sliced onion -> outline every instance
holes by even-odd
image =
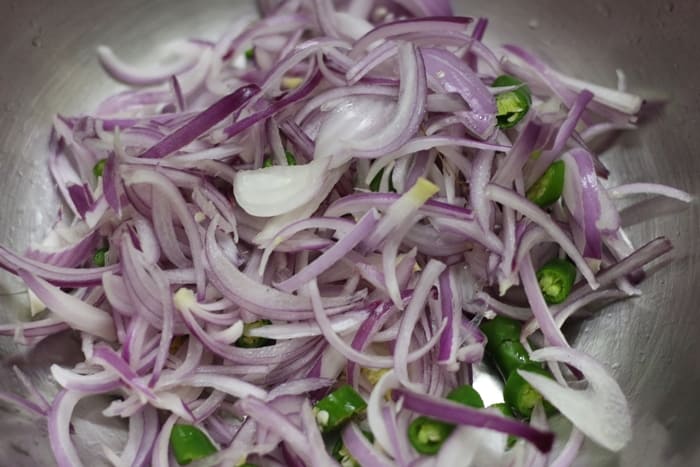
[[[362,465],[381,467],[390,467],[394,464],[372,446],[355,423],[350,423],[342,430],[342,439],[345,446],[354,459]]]
[[[59,467],[79,467],[83,465],[79,457],[76,449],[70,437],[70,425],[73,411],[78,402],[86,395],[76,391],[65,390],[58,393],[52,404],[52,407],[48,417],[49,433],[49,439],[54,456]]]
[[[222,98],[211,106],[205,111],[198,114],[187,123],[141,154],[141,158],[163,158],[182,148],[193,141],[229,115],[238,110],[248,102],[259,90],[258,86],[250,85],[238,89],[234,92]]]
[[[345,256],[351,251],[372,232],[374,228],[378,225],[379,215],[376,210],[370,210],[363,218],[358,221],[356,226],[352,231],[340,238],[338,242],[326,251],[307,267],[299,271],[295,275],[276,285],[280,289],[289,292],[299,289],[304,284],[323,273]]]
[[[478,77],[467,65],[464,61],[458,58],[452,53],[443,49],[435,48],[423,48],[421,52],[425,61],[426,71],[430,80],[437,82],[444,92],[452,93],[456,92],[462,97],[469,107],[471,111],[464,112],[467,129],[481,139],[485,139],[491,135],[495,129],[496,123],[496,106],[494,98]]]
[[[292,448],[294,452],[310,465],[337,465],[337,463],[330,458],[323,448],[322,444],[314,446],[308,444],[305,433],[280,412],[269,406],[259,399],[252,397],[248,397],[238,402],[238,406],[242,411],[253,419],[258,423],[279,436]]]
[[[382,415],[382,408],[385,397],[388,391],[393,389],[399,387],[399,382],[393,369],[383,374],[372,390],[368,403],[367,410],[367,421],[377,444],[386,452],[396,458],[398,453],[394,453],[394,448]]]
[[[254,216],[265,217],[271,217],[287,213],[304,205],[318,196],[320,187],[328,169],[329,159],[318,159],[304,165],[290,166],[277,166],[249,171],[238,171],[234,180],[234,194],[238,203],[245,211]]]
[[[86,303],[76,296],[67,293],[28,272],[19,270],[19,276],[32,291],[52,312],[74,328],[85,331],[109,341],[116,339],[112,318],[107,312]]]
[[[421,312],[425,309],[425,305],[432,287],[436,284],[440,275],[445,269],[445,264],[435,260],[431,260],[426,266],[422,273],[410,302],[404,313],[397,337],[394,351],[395,359],[394,368],[397,378],[404,386],[412,388],[421,388],[420,383],[414,383],[409,380],[408,369],[408,358],[409,348],[412,338],[414,328],[419,318]]]
[[[377,26],[367,34],[355,42],[353,49],[351,53],[351,57],[356,57],[374,43],[380,40],[407,33],[418,32],[428,32],[436,30],[447,30],[460,32],[465,30],[466,25],[472,22],[472,18],[465,17],[443,16],[436,17],[400,20],[387,23]],[[440,0],[435,3],[442,4],[444,0]],[[427,4],[428,0],[413,0],[416,1],[423,1]]]

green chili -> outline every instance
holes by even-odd
[[[97,179],[103,175],[107,159],[101,159],[94,165],[93,169],[93,173]]]
[[[495,352],[503,342],[512,341],[519,341],[521,332],[521,325],[515,320],[499,315],[490,320],[482,320],[480,328],[487,338],[486,350],[490,352]]]
[[[528,111],[532,102],[530,89],[523,83],[519,80],[511,76],[503,75],[494,80],[492,87],[501,87],[520,86],[514,90],[496,95],[497,114],[496,114],[498,126],[504,129],[511,128],[521,121]]]
[[[95,266],[99,267],[103,267],[106,265],[108,250],[108,248],[101,248],[96,250],[93,256],[92,261]]]
[[[317,421],[320,427],[322,432],[332,431],[338,428],[355,416],[364,412],[367,406],[362,396],[355,391],[351,386],[346,384],[338,388],[317,402],[314,406]]]
[[[493,408],[499,410],[504,416],[512,418],[514,417],[514,415],[510,407],[505,403],[496,403],[489,406],[489,408]]]
[[[542,395],[519,375],[516,370],[507,378],[504,388],[504,401],[512,408],[514,412],[524,417],[529,417],[533,409],[537,403],[543,402],[548,415],[554,412],[553,407],[543,399]],[[519,368],[523,370],[543,375],[552,378],[547,370],[543,369],[539,364],[529,363]]]
[[[488,339],[486,349],[492,358],[505,381],[504,392],[504,398],[507,405],[511,407],[519,415],[528,417],[536,403],[543,400],[542,396],[519,375],[516,370],[522,369],[550,376],[548,372],[530,360],[528,352],[520,341],[521,325],[516,321],[502,316],[498,316],[491,320],[482,322],[481,329]],[[546,411],[553,413],[553,407],[544,400]]]
[[[548,167],[544,174],[527,190],[526,195],[529,200],[541,207],[547,207],[553,204],[561,197],[564,185],[565,175],[565,163],[562,161],[556,161]]]
[[[424,416],[419,416],[411,422],[408,428],[408,434],[409,440],[416,451],[422,454],[429,455],[433,455],[437,453],[446,439],[449,437],[454,430],[454,425]]]
[[[483,408],[484,404],[480,395],[471,385],[462,385],[452,390],[446,397],[446,399],[456,402],[466,406],[478,408]]]
[[[173,426],[170,437],[170,443],[177,462],[181,465],[189,464],[192,461],[201,459],[215,453],[217,450],[213,444],[205,434],[201,430],[191,425],[177,424]]]
[[[530,362],[529,355],[523,344],[519,341],[507,341],[502,343],[496,351],[491,354],[496,364],[504,379],[506,379],[517,369]]]
[[[545,299],[548,304],[558,304],[564,301],[570,293],[576,278],[576,268],[570,261],[562,259],[555,259],[550,261],[540,268],[536,274],[539,285]]]
[[[297,162],[295,157],[293,153],[289,151],[285,151],[285,155],[287,163],[289,166],[293,166],[297,165]]]
[[[451,435],[455,428],[452,424],[424,416],[419,416],[409,424],[408,431],[409,440],[414,448],[421,454],[432,455],[437,453],[446,439]],[[448,399],[470,407],[483,408],[484,405],[480,395],[474,388],[468,385],[464,385],[454,389],[445,397]]]
[[[486,348],[504,379],[507,379],[511,372],[530,361],[527,351],[520,341],[521,326],[517,321],[501,316],[497,316],[491,320],[484,320],[481,325],[481,329],[487,337],[487,343]]]
[[[254,54],[255,52],[253,46],[245,51],[245,57],[250,60],[251,60],[254,58]]]
[[[285,151],[285,156],[287,163],[287,165],[292,166],[298,165],[295,157],[293,153],[289,151]],[[263,168],[268,168],[273,166],[274,164],[272,158],[268,157],[263,160]]]
[[[372,180],[370,184],[370,190],[373,192],[379,192],[384,172],[384,169],[381,169],[375,176]],[[390,173],[389,180],[389,192],[396,192]]]
[[[272,323],[268,320],[259,320],[244,324],[244,328],[243,335],[235,342],[235,346],[243,348],[257,348],[273,345],[277,342],[273,339],[248,335],[249,331]]]

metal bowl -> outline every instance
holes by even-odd
[[[43,236],[56,214],[57,201],[46,170],[47,142],[53,114],[75,114],[92,108],[99,99],[119,88],[102,74],[94,55],[95,45],[108,44],[130,61],[146,63],[151,45],[187,35],[214,36],[243,12],[255,11],[251,3],[230,1],[144,0],[0,0],[0,200],[0,242],[19,250]],[[492,44],[514,42],[528,45],[566,72],[606,85],[616,85],[616,68],[625,71],[630,90],[646,97],[656,107],[642,123],[640,131],[623,135],[604,155],[604,161],[612,170],[611,182],[648,181],[670,184],[697,194],[700,187],[700,103],[698,58],[700,3],[696,0],[583,0],[568,2],[549,0],[473,2],[458,2],[459,13],[492,18],[486,40]],[[700,465],[700,335],[698,253],[699,213],[697,204],[690,207],[663,201],[637,199],[622,211],[631,238],[637,243],[666,234],[676,244],[675,260],[643,283],[644,296],[605,309],[570,330],[575,345],[593,354],[612,369],[630,400],[634,421],[634,438],[621,454],[606,453],[588,442],[577,465],[674,466]],[[2,405],[0,420],[0,464],[18,466],[53,465],[44,422]],[[19,391],[19,383],[10,367],[15,363],[24,369],[43,392],[56,392],[45,370],[52,361],[67,363],[75,343],[67,336],[47,339],[32,351],[14,344],[7,338],[0,339],[0,390]],[[85,465],[103,465],[102,446],[121,443],[119,432],[101,422],[98,415],[85,409],[75,427]],[[26,309],[26,298],[18,282],[6,274],[0,277],[0,315],[3,321]]]

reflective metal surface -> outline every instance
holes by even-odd
[[[56,200],[44,164],[51,118],[57,112],[72,114],[92,108],[98,99],[119,88],[100,72],[93,52],[96,44],[109,44],[127,59],[145,62],[151,44],[187,35],[213,36],[252,5],[230,0],[189,1],[185,0],[0,0],[0,241],[21,251],[32,240],[40,239],[56,214]],[[668,100],[655,117],[647,119],[639,132],[622,136],[603,158],[613,171],[612,184],[625,180],[667,183],[700,194],[700,67],[698,59],[700,4],[697,0],[657,0],[577,1],[545,0],[473,2],[459,2],[460,13],[489,16],[492,21],[486,38],[489,43],[515,42],[530,46],[566,72],[607,85],[616,84],[615,68],[625,71],[630,89],[653,100]],[[635,423],[634,439],[620,455],[605,454],[587,443],[584,457],[577,465],[674,466],[700,465],[700,281],[697,237],[700,231],[697,203],[688,209],[673,203],[653,201],[623,210],[632,240],[639,243],[659,235],[668,235],[676,245],[675,261],[643,284],[644,296],[609,308],[570,330],[575,342],[610,366],[630,399]],[[18,466],[52,465],[44,421],[21,414],[0,404],[0,464]],[[63,353],[55,351],[76,345],[68,339],[53,339],[30,353],[1,338],[0,390],[20,390],[9,365],[23,366],[38,386],[50,394],[53,388],[44,370]],[[122,443],[113,430],[99,426],[96,413],[89,414],[75,426],[86,465],[101,465],[102,445]],[[27,305],[19,283],[3,274],[0,278],[0,320],[5,321]],[[639,221],[653,215],[651,223]]]

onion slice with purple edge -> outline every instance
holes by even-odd
[[[404,385],[411,388],[423,389],[421,384],[410,382],[408,371],[408,363],[407,359],[414,330],[421,313],[424,309],[432,288],[437,282],[440,275],[445,269],[445,264],[431,259],[425,268],[415,289],[410,302],[403,315],[400,326],[395,345],[394,354],[395,358],[394,367],[398,380]],[[444,322],[448,322],[446,317]]]
[[[533,361],[564,363],[578,369],[583,375],[587,383],[586,389],[578,389],[563,386],[551,379],[528,371],[518,370],[519,374],[538,391],[555,407],[588,437],[603,447],[612,451],[620,451],[632,436],[631,420],[626,399],[620,387],[604,368],[590,356],[573,349],[548,347],[534,351],[530,356]]]
[[[329,457],[324,448],[322,442],[319,446],[307,443],[308,435],[303,429],[298,427],[283,414],[271,407],[262,400],[252,397],[248,397],[239,401],[237,405],[241,411],[253,419],[260,425],[266,428],[277,435],[288,444],[291,449],[303,460],[310,465],[339,465],[334,460]],[[318,429],[314,421],[313,427],[318,433]],[[310,413],[310,406],[308,409]]]
[[[378,223],[379,215],[377,211],[372,209],[359,220],[353,230],[344,235],[338,242],[327,250],[309,265],[302,269],[294,275],[282,282],[276,284],[276,287],[286,292],[291,292],[298,289],[312,279],[317,277],[339,261],[359,244],[363,240],[369,235]]]
[[[143,158],[163,158],[182,148],[196,139],[228,116],[242,108],[251,98],[259,92],[259,88],[253,84],[240,88],[211,105],[208,109],[198,114],[191,120],[140,155]]]
[[[11,251],[4,246],[0,246],[0,266],[16,275],[21,269],[54,285],[64,287],[82,287],[101,284],[102,274],[112,272],[118,269],[119,265],[113,265],[97,268],[68,268],[55,266],[37,261],[17,254]]]
[[[228,296],[234,302],[245,306],[252,311],[257,311],[263,314],[267,312],[277,313],[283,319],[294,320],[308,318],[311,314],[302,312],[311,310],[311,300],[305,297],[293,295],[276,290],[255,281],[243,273],[227,259],[216,242],[214,235],[216,227],[216,220],[213,221],[208,229],[205,245],[205,249],[212,275],[211,279],[222,292],[224,296]],[[332,307],[346,307],[361,297],[350,296],[345,298],[341,297],[324,301],[324,305]]]
[[[467,64],[452,53],[441,48],[422,48],[421,53],[425,62],[426,72],[429,78],[429,82],[434,81],[444,92],[451,93],[455,92],[459,94],[469,107],[469,111],[456,113],[459,116],[463,116],[467,129],[481,139],[486,139],[494,132],[496,125],[496,102],[488,89],[481,81],[475,72],[471,70]]]
[[[398,49],[400,84],[398,100],[395,104],[386,99],[373,99],[363,96],[353,97],[341,102],[331,114],[331,118],[326,120],[319,132],[314,157],[319,158],[333,157],[332,167],[340,166],[352,157],[361,158],[374,158],[396,150],[406,143],[417,131],[424,115],[427,90],[425,82],[426,78],[423,59],[417,47],[408,43],[402,43]]]
[[[604,232],[614,232],[620,227],[619,216],[606,194],[599,184],[591,155],[585,149],[575,148],[564,155],[563,160],[566,166],[564,189],[562,196],[580,230],[580,235],[576,235],[578,230],[574,231],[574,237],[581,248],[583,256],[593,264],[593,268],[596,269],[602,257],[602,236]]]
[[[106,312],[87,303],[75,296],[64,292],[58,288],[39,278],[25,271],[19,270],[18,274],[28,287],[54,314],[73,327],[110,341],[115,340],[114,324],[111,316]]]
[[[78,391],[62,390],[54,399],[48,418],[48,430],[50,443],[57,463],[60,467],[81,467],[83,464],[79,457],[76,449],[70,437],[70,422],[74,408],[80,400],[87,395]]]
[[[372,446],[355,423],[350,423],[342,430],[342,439],[345,446],[354,459],[362,465],[381,467],[390,467],[394,464]]]

